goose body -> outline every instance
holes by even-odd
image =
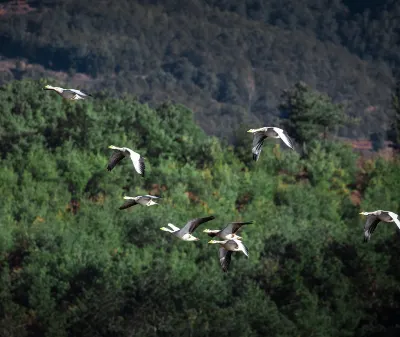
[[[200,240],[192,235],[192,234],[197,227],[201,224],[209,221],[214,219],[216,217],[214,216],[208,216],[210,217],[196,218],[188,221],[185,226],[181,229],[177,227],[170,223],[167,225],[171,228],[162,227],[160,228],[161,230],[169,232],[180,239],[184,240],[185,241],[195,241]]]
[[[253,133],[253,142],[252,146],[253,160],[257,161],[261,153],[262,147],[265,139],[270,138],[279,138],[290,148],[294,150],[293,142],[286,132],[282,129],[277,127],[264,127],[257,129],[251,129],[246,132]]]
[[[232,239],[241,240],[242,238],[235,233],[244,225],[253,223],[253,221],[248,221],[250,222],[235,222],[229,223],[226,227],[221,230],[215,230],[205,229],[203,232],[207,233],[210,237],[218,237],[224,240],[228,240]]]
[[[390,223],[394,222],[400,230],[400,222],[397,214],[390,211],[378,210],[377,211],[371,212],[362,212],[359,214],[367,216],[367,218],[366,222],[364,226],[364,242],[368,242],[369,241],[372,234],[375,230],[377,226],[378,223],[382,221],[383,222]]]
[[[116,150],[111,156],[108,163],[107,168],[108,171],[111,171],[122,159],[126,157],[130,157],[130,158],[137,173],[138,173],[144,177],[145,171],[145,164],[142,156],[134,151],[128,148],[124,147],[120,148],[110,144],[109,148]]]
[[[78,100],[85,99],[90,96],[92,95],[88,94],[76,89],[66,89],[59,87],[55,87],[48,85],[47,85],[43,88],[46,90],[50,90],[54,91],[58,94],[65,99],[70,100]]]
[[[126,209],[135,205],[141,204],[139,205],[147,206],[158,205],[158,203],[152,200],[162,198],[160,197],[148,195],[143,195],[145,196],[138,196],[134,197],[124,196],[124,199],[128,200],[120,207],[118,208],[121,210]]]
[[[242,241],[234,239],[230,239],[232,240],[226,240],[222,241],[212,240],[209,241],[210,244],[218,244],[220,245],[219,252],[219,259],[221,267],[223,271],[223,272],[227,272],[231,261],[231,257],[233,252],[242,252],[244,253],[248,259],[248,250],[246,246],[242,243]]]

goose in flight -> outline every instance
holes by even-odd
[[[203,232],[207,233],[210,237],[214,237],[216,236],[224,240],[228,240],[233,239],[240,240],[243,238],[237,235],[236,236],[236,232],[244,225],[253,223],[253,221],[248,221],[250,222],[235,222],[229,223],[226,227],[221,230],[215,230],[205,229]]]
[[[159,204],[152,199],[158,199],[162,197],[160,197],[148,195],[143,195],[145,196],[138,196],[134,197],[124,196],[124,199],[128,200],[123,205],[118,208],[121,210],[126,209],[135,205],[140,204],[144,206],[148,206],[157,205]]]
[[[177,237],[185,241],[195,241],[200,240],[192,235],[192,234],[200,224],[207,222],[214,219],[216,217],[214,216],[208,216],[210,217],[196,218],[188,221],[185,226],[181,229],[177,227],[170,223],[168,223],[168,226],[172,228],[170,229],[165,227],[161,227],[160,229],[171,233]]]
[[[43,88],[46,90],[52,90],[59,94],[59,95],[65,99],[70,100],[78,100],[85,99],[90,96],[92,96],[92,95],[84,93],[82,91],[75,89],[66,89],[59,87],[55,87],[48,85],[47,85]]]
[[[223,272],[227,272],[231,261],[231,256],[233,252],[237,252],[242,251],[246,256],[248,259],[248,250],[246,246],[239,240],[231,239],[233,240],[216,241],[218,240],[211,240],[207,243],[214,244],[218,244],[220,245],[219,252],[219,259]]]
[[[397,214],[389,211],[379,210],[376,211],[372,212],[363,212],[359,213],[359,214],[367,216],[367,220],[364,226],[364,242],[368,242],[370,239],[371,235],[375,230],[377,226],[378,223],[382,221],[383,222],[389,223],[394,222],[400,230],[400,222]]]
[[[142,156],[130,149],[125,147],[120,148],[110,144],[109,148],[116,150],[111,156],[108,163],[107,168],[108,171],[111,171],[122,159],[126,157],[130,157],[131,160],[136,171],[137,172],[144,177],[145,171],[145,164]]]
[[[266,138],[281,138],[284,143],[289,147],[294,150],[293,142],[285,131],[277,127],[264,127],[257,129],[251,129],[246,132],[253,133],[253,142],[252,146],[253,160],[258,161],[262,148],[263,143]]]

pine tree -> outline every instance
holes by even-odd
[[[282,102],[279,107],[281,113],[281,117],[285,118],[284,123],[284,127],[289,134],[300,143],[308,142],[321,136],[327,138],[328,133],[334,129],[344,124],[345,115],[343,106],[339,104],[334,104],[328,95],[315,91],[303,82],[298,82],[292,88],[285,90],[282,95]]]

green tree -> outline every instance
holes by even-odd
[[[329,96],[311,89],[309,86],[302,82],[295,84],[292,88],[285,90],[282,94],[282,102],[279,106],[285,130],[296,140],[301,143],[305,142],[309,142],[322,136],[326,139],[329,132],[336,130],[345,123],[344,107],[339,104],[334,104]]]

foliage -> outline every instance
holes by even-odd
[[[155,108],[140,104],[134,97],[127,96],[122,99],[104,97],[78,102],[66,101],[54,93],[41,90],[44,81],[18,81],[0,88],[0,191],[3,198],[0,207],[0,336],[38,336],[238,336],[365,336],[381,330],[387,331],[396,326],[400,276],[395,267],[399,262],[398,240],[393,227],[381,223],[368,244],[362,244],[363,219],[358,216],[359,208],[350,203],[351,187],[361,171],[356,164],[357,158],[348,146],[327,140],[314,142],[305,157],[276,144],[267,144],[259,161],[251,164],[251,146],[244,151],[245,138],[235,149],[202,132],[195,124],[191,111],[180,105],[165,104]],[[398,212],[399,188],[398,163],[380,160],[366,173],[368,182],[362,202],[362,210],[385,208]],[[207,244],[208,237],[201,232],[202,228],[218,228],[233,220],[255,220],[240,233],[251,254],[249,259],[235,252],[228,274],[222,273],[219,265],[217,248]],[[123,161],[109,173],[105,168],[110,152],[106,147],[111,144],[130,147],[144,155],[148,170],[145,179],[136,174],[128,161]],[[217,218],[196,230],[199,242],[179,242],[158,228],[170,222],[182,227],[189,218],[215,214]],[[145,193],[163,196],[161,204],[150,208],[138,206],[122,211],[118,210],[123,195],[138,195]]]
[[[318,138],[322,133],[326,139],[328,131],[337,130],[344,122],[345,115],[342,106],[334,104],[328,96],[314,91],[304,83],[298,82],[294,87],[284,91],[282,95],[282,102],[279,107],[281,111],[281,117],[286,118],[283,122],[285,130],[296,140],[301,143],[308,142]]]
[[[184,104],[196,112],[195,119],[207,133],[233,140],[237,125],[247,123],[268,125],[276,120],[281,91],[301,80],[315,89],[328,94],[335,103],[345,104],[348,116],[362,118],[363,125],[346,125],[340,131],[341,135],[353,138],[364,137],[380,129],[382,117],[386,115],[390,99],[388,93],[393,85],[392,64],[398,64],[398,49],[395,13],[400,8],[398,4],[384,10],[377,19],[367,13],[352,15],[342,1],[310,0],[300,2],[296,0],[185,1],[172,0],[166,1],[146,0],[136,1],[120,0],[117,7],[111,0],[93,1],[64,0],[60,1],[28,1],[31,10],[25,14],[5,13],[0,23],[0,42],[5,71],[0,73],[0,83],[6,83],[12,79],[50,77],[56,78],[59,85],[84,87],[93,92],[104,90],[113,95],[120,96],[125,92],[134,93],[140,101],[154,104],[170,100]],[[19,60],[14,67],[6,68],[10,60]],[[368,107],[375,108],[370,114],[365,113]]]

